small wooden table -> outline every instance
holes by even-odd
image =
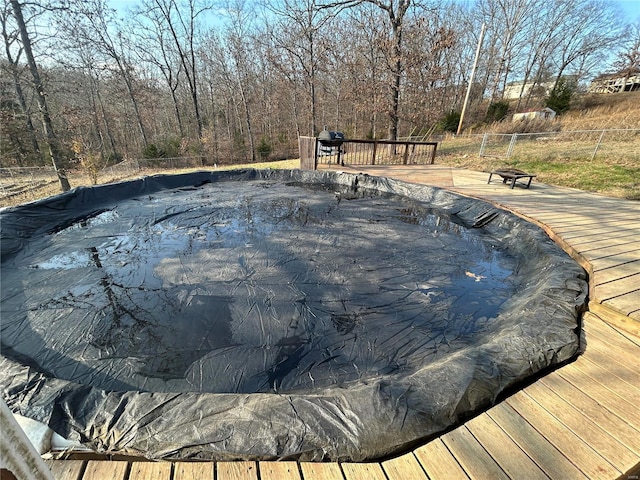
[[[529,174],[523,171],[516,169],[501,169],[490,172],[489,178],[487,183],[490,184],[493,174],[498,175],[502,177],[503,183],[507,183],[508,179],[511,181],[510,188],[513,189],[517,180],[523,178],[528,178],[528,182],[526,183],[525,188],[529,188],[532,180],[536,175]]]

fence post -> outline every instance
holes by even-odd
[[[595,158],[601,144],[603,136],[605,132],[605,130],[602,130],[601,134],[598,141],[592,156],[591,159],[592,162]]]
[[[484,156],[484,151],[488,135],[486,132],[483,136],[482,142],[480,148],[479,156],[481,157]]]
[[[513,150],[514,147],[517,140],[518,134],[516,133],[515,132],[512,136],[508,149],[507,153],[506,158],[510,158],[512,154]]]
[[[377,141],[374,140],[373,147],[371,165],[375,165],[375,161],[377,149]]]

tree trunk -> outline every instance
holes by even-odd
[[[256,153],[254,141],[253,136],[251,119],[249,107],[247,98],[245,93],[245,89],[241,79],[238,77],[238,83],[240,95],[243,103],[245,118],[245,123],[247,131],[246,133],[249,143],[250,152],[250,156],[251,162],[256,163]]]
[[[96,95],[98,102],[100,106],[101,113],[101,117],[104,124],[108,139],[110,144],[111,150],[115,161],[119,157],[118,150],[116,146],[111,127],[107,117],[103,102],[99,91],[99,87],[96,81],[95,89],[96,87]]]
[[[33,79],[36,92],[36,96],[42,119],[45,136],[45,140],[48,145],[50,157],[55,170],[63,192],[70,190],[70,183],[63,168],[56,138],[47,105],[43,86],[33,54],[31,44],[22,13],[21,7],[18,0],[9,0],[14,13],[22,41],[25,54]]]
[[[131,79],[128,74],[127,69],[119,55],[115,54],[115,47],[113,57],[117,64],[126,86],[127,92],[131,101],[141,137],[144,149],[148,146],[148,141],[137,100],[135,96]]]
[[[401,57],[401,33],[394,27],[394,33],[395,41],[394,52],[396,59],[393,73],[392,96],[391,108],[389,114],[390,119],[389,130],[389,140],[397,140],[399,121],[399,115],[400,95],[402,62]]]
[[[31,115],[28,110],[22,87],[17,74],[12,65],[12,74],[14,78],[14,84],[17,97],[21,108],[26,118],[25,122],[34,153],[39,157],[39,163],[42,162],[40,148],[37,139],[36,131],[31,119]]]
[[[176,88],[170,87],[171,93],[174,109],[174,113],[178,126],[180,138],[184,138],[185,134],[179,107],[179,103],[176,94]]]
[[[398,136],[399,122],[399,117],[400,95],[402,71],[403,67],[402,50],[402,25],[403,15],[396,18],[392,18],[394,46],[393,45],[394,67],[392,71],[393,79],[391,95],[391,107],[389,113],[389,132],[388,136],[390,140],[397,140]],[[395,147],[392,152],[395,153]]]
[[[38,163],[42,163],[41,153],[37,138],[36,131],[32,121],[31,117],[20,81],[20,78],[17,67],[17,62],[13,57],[11,50],[11,45],[6,28],[6,18],[3,17],[2,28],[2,34],[4,39],[6,55],[14,84],[14,87],[22,113],[25,115],[25,121],[26,127],[32,146],[34,154],[38,157]]]

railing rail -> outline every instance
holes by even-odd
[[[325,164],[358,165],[425,165],[434,163],[438,142],[432,142],[401,140],[362,140],[358,139],[346,140],[340,145],[327,149],[321,149],[319,141],[314,137],[300,137],[299,142],[301,162],[301,169],[316,169],[318,165]]]

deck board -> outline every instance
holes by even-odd
[[[150,478],[157,479],[170,479],[172,474],[172,467],[171,463],[165,462],[136,462],[131,464],[130,472],[128,476],[129,480],[146,480]]]
[[[542,480],[548,478],[544,473],[535,463],[488,415],[482,415],[467,423],[467,427],[472,434],[510,478],[516,478],[526,471],[527,480]]]
[[[627,363],[620,363],[620,359],[616,357],[616,354],[610,350],[601,350],[594,345],[590,353],[589,357],[584,359],[583,363],[590,366],[592,370],[598,370],[603,374],[608,374],[613,375],[625,383],[625,387],[630,388],[631,393],[629,398],[637,400],[640,405],[640,384],[637,383],[637,372],[640,371],[640,363],[637,358],[629,358]]]
[[[590,263],[593,311],[584,315],[583,326],[587,342],[585,352],[575,361],[542,377],[531,385],[461,426],[402,456],[379,463],[222,462],[162,462],[139,467],[137,463],[66,460],[48,461],[56,479],[74,480],[142,478],[146,475],[149,480],[231,480],[302,479],[307,480],[480,479],[493,478],[614,479],[636,471],[640,458],[640,341],[638,323],[632,319],[640,319],[640,293],[637,278],[640,273],[640,253],[636,239],[640,237],[640,204],[534,182],[530,189],[509,189],[498,183],[486,185],[486,174],[435,165],[430,167],[339,167],[345,171],[355,171],[444,187],[469,196],[483,198],[536,222],[573,254]]]
[[[584,413],[586,417],[608,433],[627,448],[636,454],[636,462],[640,455],[640,431],[635,428],[625,420],[621,418],[576,387],[558,375],[550,375],[540,380],[540,384],[545,385],[557,395],[564,394],[570,404],[575,408]]]
[[[216,480],[258,480],[258,468],[256,462],[241,461],[243,462],[220,462],[216,464]]]
[[[298,467],[298,463],[289,461],[283,462],[260,462],[259,466],[260,480],[300,480],[301,478]]]
[[[378,463],[342,463],[341,466],[342,471],[346,480],[387,480],[381,465]]]
[[[620,403],[628,409],[631,408],[637,409],[640,404],[640,391],[622,380],[620,376],[625,374],[621,371],[625,367],[616,368],[611,363],[609,368],[616,373],[612,373],[603,367],[586,359],[576,364],[575,368],[584,374],[590,377],[592,382],[600,382],[610,391],[622,398],[627,405]]]
[[[604,385],[588,376],[577,369],[563,369],[557,373],[579,389],[587,393],[591,398],[622,419],[626,421],[637,430],[640,431],[640,421],[637,414],[638,412],[637,408],[627,402],[621,397],[611,391]]]
[[[56,480],[80,480],[85,469],[85,462],[78,460],[55,461],[47,460],[45,462],[51,470]]]
[[[174,473],[173,480],[212,480],[214,477],[214,466],[212,463],[198,462],[176,462],[174,465]],[[225,477],[236,480],[239,480],[243,477]]]
[[[410,453],[397,458],[383,462],[382,465],[384,471],[387,476],[388,480],[398,480],[426,478],[425,473],[416,457]]]
[[[484,478],[507,479],[508,477],[502,469],[493,459],[480,443],[473,436],[465,425],[448,433],[442,437],[444,443],[457,459],[460,464],[471,478]]]
[[[322,463],[302,462],[300,465],[303,476],[306,480],[344,480],[340,466],[336,463]]]
[[[591,478],[608,479],[615,478],[622,473],[610,464],[587,443],[577,436],[557,419],[538,404],[530,397],[524,393],[518,393],[505,401],[521,415],[557,449],[579,469]]]
[[[469,477],[453,455],[444,444],[441,439],[437,439],[415,450],[414,454],[431,480],[465,479]]]
[[[521,449],[552,479],[579,479],[588,477],[582,472],[539,432],[516,411],[510,406],[504,403],[488,411],[487,415],[494,420]]]
[[[623,444],[578,410],[574,409],[570,402],[564,400],[557,396],[546,386],[539,381],[526,389],[526,393],[535,401],[585,443],[595,450],[618,470],[622,471],[636,460],[637,456]]]
[[[85,480],[103,480],[107,479],[116,480],[126,480],[129,468],[129,463],[125,461],[112,461],[108,462],[96,460],[89,460],[87,463],[82,479]],[[157,479],[161,480],[165,479]]]

